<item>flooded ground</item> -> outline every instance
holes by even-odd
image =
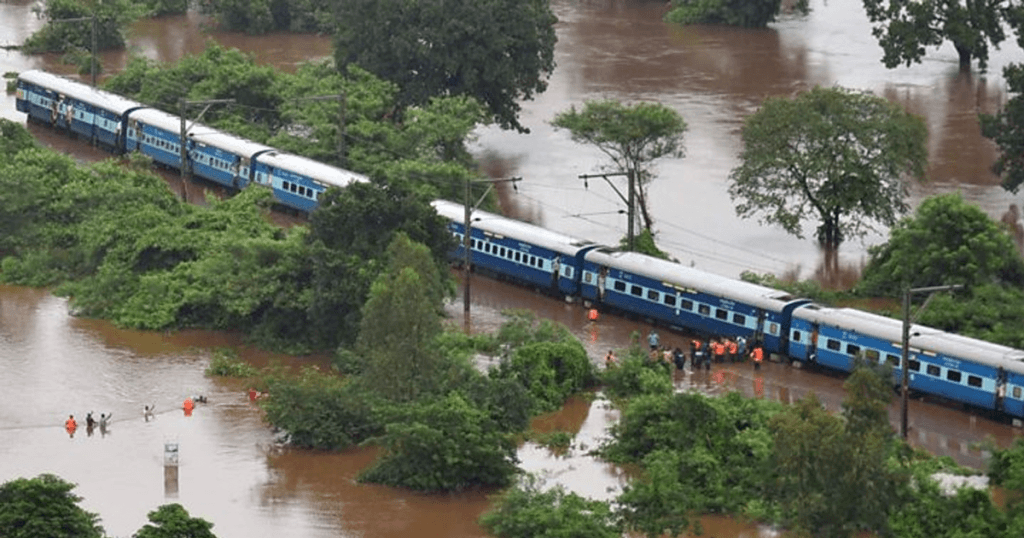
[[[988,169],[996,154],[991,143],[980,136],[975,114],[994,111],[1007,99],[1000,73],[1002,65],[1022,58],[1012,43],[993,53],[989,74],[959,74],[953,49],[947,45],[913,68],[886,70],[859,3],[812,1],[808,18],[785,17],[770,29],[756,31],[714,27],[671,28],[659,22],[665,3],[636,0],[552,0],[558,23],[557,67],[547,92],[524,105],[523,123],[533,131],[528,136],[482,128],[474,148],[492,171],[523,177],[506,210],[560,231],[613,244],[626,232],[621,206],[608,186],[594,180],[585,186],[577,175],[599,171],[603,158],[547,125],[556,113],[593,98],[660,101],[680,111],[688,123],[685,158],[662,161],[651,194],[660,244],[685,263],[735,277],[742,270],[810,275],[822,258],[814,244],[735,217],[725,189],[729,170],[736,164],[741,123],[766,96],[785,95],[816,85],[838,85],[875,91],[926,117],[930,135],[929,181],[911,187],[913,202],[938,192],[957,191],[995,217],[1020,198],[1004,193]],[[239,385],[202,375],[213,349],[228,346],[257,366],[276,359],[299,365],[308,362],[248,349],[235,336],[201,331],[165,334],[118,330],[104,322],[70,318],[64,300],[36,290],[0,286],[0,433],[0,481],[51,471],[77,484],[85,508],[99,513],[111,536],[129,536],[146,522],[145,513],[166,502],[181,502],[192,514],[213,521],[218,536],[365,537],[484,536],[475,520],[489,503],[485,492],[437,497],[354,483],[354,476],[374,458],[373,449],[341,454],[271,449],[271,434]],[[254,37],[203,31],[203,18],[194,14],[139,22],[131,30],[129,50],[102,55],[108,73],[122,69],[130,53],[168,62],[202,50],[207,38],[254,53],[258,60],[290,70],[299,62],[331,54],[329,37],[278,35]],[[538,420],[537,427],[576,432],[573,451],[561,457],[528,443],[519,450],[523,468],[590,497],[608,499],[614,496],[625,480],[618,469],[585,456],[617,415],[603,401],[579,399],[558,413]],[[524,308],[568,325],[584,342],[592,358],[627,345],[632,332],[650,330],[644,322],[607,316],[589,323],[582,308],[483,278],[473,278],[472,327],[478,331],[498,327],[503,309]],[[718,394],[731,390],[790,402],[814,390],[832,410],[842,401],[841,378],[770,363],[757,375],[746,365],[725,366],[708,373],[678,373],[677,388]],[[911,401],[911,442],[975,468],[985,464],[977,443],[987,437],[1004,446],[1020,433],[1006,424],[936,402]],[[27,0],[0,1],[0,41],[19,43],[40,25]],[[54,56],[29,57],[0,49],[0,66],[4,72],[37,68],[71,74]],[[107,435],[82,428],[70,439],[61,426],[69,412],[81,420],[88,411],[114,413]],[[106,157],[85,145],[33,127],[32,133],[46,144],[85,162]],[[767,536],[773,533],[720,518],[706,518],[706,535],[728,538]],[[885,237],[883,229],[865,241],[843,245],[841,263],[857,267],[867,247]],[[181,462],[176,477],[164,474],[163,451],[166,442],[178,442]],[[180,409],[182,399],[200,393],[210,400],[186,418]],[[0,98],[0,117],[24,122],[9,94]],[[142,405],[157,404],[156,420],[143,421]],[[662,333],[665,344],[682,346],[687,336]],[[453,323],[461,324],[461,300],[452,305]],[[189,189],[189,200],[201,204],[205,191]]]

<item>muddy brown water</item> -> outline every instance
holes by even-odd
[[[817,270],[823,257],[813,243],[735,217],[725,189],[729,170],[736,164],[741,122],[768,95],[786,95],[814,85],[839,85],[875,91],[926,117],[930,134],[929,182],[910,187],[914,204],[932,193],[958,190],[996,218],[1019,198],[1004,193],[988,170],[996,151],[978,132],[976,113],[996,110],[1007,98],[999,70],[1022,57],[1011,43],[994,52],[989,74],[959,74],[955,54],[947,45],[911,69],[886,70],[858,3],[814,1],[808,18],[784,17],[770,29],[755,31],[713,27],[670,28],[659,22],[665,3],[615,0],[552,0],[558,24],[557,67],[547,92],[524,104],[523,123],[533,131],[528,136],[482,128],[474,149],[496,176],[523,176],[505,209],[559,231],[610,243],[626,232],[622,206],[608,186],[595,179],[585,188],[577,175],[598,171],[604,161],[598,152],[576,144],[547,124],[556,113],[587,99],[657,100],[678,109],[687,121],[686,158],[662,161],[651,191],[660,243],[685,263],[731,276],[745,269],[807,275]],[[76,483],[85,507],[100,514],[109,535],[128,536],[144,524],[146,512],[166,502],[181,502],[191,513],[214,522],[219,536],[484,536],[474,521],[489,504],[486,492],[434,497],[355,483],[354,476],[376,456],[372,448],[336,454],[274,449],[270,432],[237,383],[202,376],[213,349],[228,346],[253,363],[324,364],[325,358],[295,359],[250,349],[232,335],[198,331],[169,334],[119,330],[104,322],[69,317],[66,302],[41,291],[0,286],[0,471],[0,481],[51,471]],[[536,419],[537,429],[574,432],[573,450],[561,456],[527,442],[519,451],[523,469],[593,498],[612,499],[626,480],[621,470],[586,456],[617,416],[602,400],[577,399],[560,412]],[[328,37],[281,35],[252,37],[204,30],[204,19],[193,14],[140,22],[131,29],[129,51],[167,62],[202,50],[208,38],[253,53],[259,61],[290,69],[302,61],[331,54]],[[498,327],[503,309],[524,308],[569,325],[595,359],[627,345],[632,332],[647,333],[647,323],[607,316],[590,323],[581,307],[476,276],[473,282],[472,328],[478,331]],[[744,364],[676,375],[679,390],[728,391],[792,401],[814,390],[831,410],[840,408],[842,379],[769,363],[759,374]],[[978,441],[989,437],[1005,447],[1019,432],[1001,422],[937,402],[911,401],[912,443],[970,466],[985,465]],[[28,0],[0,2],[0,41],[17,44],[39,26]],[[52,56],[28,57],[2,49],[0,63],[3,72],[39,68],[67,74],[73,71]],[[34,126],[31,132],[46,144],[85,162],[103,158],[106,154]],[[774,536],[773,532],[723,518],[704,518],[706,535],[725,537]],[[81,421],[88,411],[114,413],[108,432],[78,430],[71,439],[60,425],[69,412]],[[881,229],[864,243],[852,240],[840,250],[841,265],[857,267],[869,245],[885,236]],[[179,443],[181,461],[176,476],[164,474],[163,449],[167,442]],[[181,400],[199,393],[210,399],[187,418],[180,409]],[[0,117],[23,121],[10,94],[0,97]],[[123,68],[129,53],[123,51],[103,54],[109,72]],[[685,344],[686,336],[661,331],[666,344]],[[144,422],[141,411],[146,404],[157,404],[156,419]],[[203,186],[190,186],[189,200],[202,204]],[[462,324],[461,300],[451,306],[453,324]],[[169,173],[171,189],[182,188]]]

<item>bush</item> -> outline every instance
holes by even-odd
[[[457,491],[479,486],[507,486],[517,471],[516,447],[511,435],[501,431],[485,411],[471,405],[460,395],[453,393],[443,399],[426,402],[415,402],[401,406],[387,422],[386,432],[381,439],[385,449],[384,454],[374,465],[359,476],[360,481],[378,483],[424,491]]]
[[[235,377],[236,378],[251,378],[258,376],[258,369],[251,365],[239,359],[235,351],[228,349],[219,349],[215,351],[210,363],[204,372],[208,376]]]
[[[517,379],[532,395],[536,404],[535,411],[548,411],[556,409],[565,403],[568,397],[594,382],[595,375],[594,368],[579,340],[558,342],[538,342],[525,344],[516,349],[510,359],[503,360],[492,376],[502,379]]]
[[[489,533],[500,538],[547,538],[564,537],[619,538],[622,532],[620,524],[607,502],[586,499],[574,493],[566,492],[560,485],[545,492],[531,479],[503,493],[497,500],[492,508],[481,516],[480,523]]]

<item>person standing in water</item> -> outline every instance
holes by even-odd
[[[77,423],[72,413],[65,422],[65,428],[70,437],[74,437],[73,436],[77,428]]]

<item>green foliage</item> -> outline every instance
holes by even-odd
[[[944,494],[932,478],[915,476],[914,487],[904,488],[901,501],[894,506],[889,519],[889,525],[892,535],[902,538],[962,537],[995,538],[1019,535],[1006,527],[1007,517],[992,501],[989,491],[966,488],[962,488],[952,495]]]
[[[402,0],[335,0],[334,4],[338,28],[335,38],[335,56],[337,65],[342,68],[354,63],[399,87],[398,103],[402,109],[412,106],[425,106],[433,97],[462,95],[475,98],[486,106],[489,115],[506,128],[526,130],[518,121],[520,102],[546,90],[546,79],[554,69],[555,19],[547,0],[449,0],[445,2],[409,2]]]
[[[565,403],[569,397],[594,381],[594,370],[585,350],[578,340],[557,342],[537,342],[524,344],[515,349],[511,357],[502,361],[499,366],[491,375],[499,379],[515,379],[524,386],[534,398],[536,411],[548,411],[556,409]]]
[[[380,398],[350,381],[342,379],[332,373],[321,372],[313,368],[306,368],[300,376],[276,375],[270,377],[265,381],[270,397],[260,401],[268,422],[286,432],[290,443],[300,447],[331,450],[347,448],[383,432],[382,420],[375,408]]]
[[[633,246],[632,250],[650,256],[666,260],[671,259],[668,254],[658,248],[655,242],[653,233],[650,230],[644,229],[635,234]],[[629,239],[628,235],[620,239],[619,245],[620,249],[629,250]]]
[[[255,367],[239,359],[235,351],[228,349],[220,349],[215,351],[209,365],[204,372],[208,376],[215,376],[245,378],[252,378],[257,376],[259,372]]]
[[[368,358],[362,379],[374,390],[391,401],[409,401],[434,392],[440,387],[444,361],[432,344],[441,331],[441,320],[446,289],[440,272],[427,247],[413,243],[404,233],[397,233],[388,249],[389,267],[374,282],[364,306],[357,346],[358,351]]]
[[[146,6],[149,10],[150,15],[155,16],[160,16],[174,14],[183,14],[187,12],[189,4],[189,0],[142,0],[141,3]],[[135,3],[140,3],[138,0]]]
[[[333,33],[335,25],[331,8],[331,3],[313,0],[198,0],[199,11],[211,16],[218,22],[220,29],[228,31],[239,31],[254,35],[277,31]]]
[[[545,433],[528,432],[527,439],[547,448],[557,454],[564,454],[571,446],[575,436],[571,432],[559,430]]]
[[[1024,327],[1019,321],[1024,318],[1024,288],[988,284],[984,284],[970,289],[967,293],[945,294],[937,294],[933,296],[928,308],[922,311],[919,319],[920,323],[934,328],[1020,349],[1024,349]]]
[[[761,214],[761,222],[780,226],[792,235],[803,237],[802,222],[810,218],[820,220],[817,235],[823,245],[834,248],[847,237],[864,235],[872,226],[872,220],[888,227],[906,210],[904,176],[922,177],[927,159],[926,142],[927,132],[923,121],[883,98],[839,88],[828,89],[816,87],[793,98],[768,98],[758,111],[746,120],[742,132],[744,147],[740,157],[742,163],[731,172],[729,192],[736,205],[737,216],[746,217]]]
[[[0,536],[7,538],[99,538],[104,535],[103,530],[98,524],[98,515],[83,510],[78,504],[82,499],[71,492],[76,486],[52,474],[43,474],[31,479],[19,478],[0,484]]]
[[[493,507],[479,518],[481,526],[494,536],[501,538],[552,538],[575,537],[600,538],[619,538],[622,532],[621,525],[607,502],[590,500],[571,492],[567,492],[559,485],[544,492],[535,480],[528,480],[503,493],[494,503]]]
[[[895,296],[906,284],[912,287],[959,284],[969,287],[996,282],[1012,283],[1016,286],[1024,285],[1024,265],[1008,233],[977,207],[967,203],[958,193],[929,197],[919,206],[913,217],[903,219],[891,230],[889,239],[885,244],[869,248],[870,258],[857,289],[866,294]]]
[[[882,62],[889,68],[921,62],[928,46],[938,47],[946,41],[950,41],[958,53],[961,69],[968,70],[972,59],[977,59],[980,67],[984,70],[987,64],[989,45],[997,48],[1006,38],[1002,23],[1013,20],[1007,13],[1014,8],[1008,0],[994,0],[978,3],[967,0],[925,0],[918,2],[908,2],[901,0],[862,0],[870,21],[876,25],[872,31],[883,50]]]
[[[672,393],[674,389],[672,379],[672,367],[661,361],[651,361],[647,352],[635,344],[620,361],[618,365],[605,369],[601,374],[601,380],[604,386],[604,392],[614,400],[628,398],[640,395],[667,395]]]
[[[885,379],[871,379],[872,373],[861,367],[859,376],[848,383],[851,391],[844,403],[845,421],[828,413],[813,393],[774,416],[769,424],[775,442],[772,456],[773,482],[768,490],[770,499],[779,504],[785,525],[824,537],[847,537],[862,529],[884,534],[888,527],[888,516],[895,507],[899,477],[888,466],[892,438],[887,412],[878,412],[890,396],[880,389]]]
[[[741,0],[672,0],[672,8],[665,16],[665,21],[678,24],[715,24],[735,26],[750,28],[765,28],[769,22],[774,21],[781,8],[781,0],[761,0],[757,1]],[[807,13],[807,4],[802,3],[802,12]]]
[[[983,136],[989,138],[998,146],[1000,153],[992,168],[993,172],[1001,177],[1003,189],[1016,194],[1024,181],[1024,65],[1012,64],[1004,67],[1003,74],[1009,92],[1013,94],[996,115],[980,114],[979,119]]]
[[[384,446],[384,454],[374,465],[359,476],[359,480],[425,491],[457,491],[479,486],[507,486],[517,471],[515,444],[510,434],[503,432],[484,410],[474,407],[458,394],[453,393],[439,400],[410,403],[395,409],[387,422],[386,431],[381,440]]]
[[[989,464],[988,474],[993,484],[1004,488],[1008,494],[1008,503],[1012,508],[1023,507],[1018,505],[1024,504],[1024,438],[1017,437],[1008,449],[993,448]]]
[[[22,50],[30,54],[46,52],[66,52],[78,49],[92,52],[92,22],[78,20],[62,21],[70,19],[79,19],[96,17],[96,50],[122,49],[125,45],[124,31],[133,22],[142,16],[146,10],[145,6],[129,0],[90,0],[83,2],[79,0],[46,0],[45,6],[35,8],[38,16],[49,21],[44,26],[28,37],[22,45]]]
[[[683,156],[682,139],[687,126],[684,120],[675,110],[659,103],[641,103],[626,105],[614,100],[587,101],[579,112],[575,106],[557,115],[551,123],[557,128],[567,129],[574,141],[594,146],[611,159],[615,172],[626,172],[630,181],[634,182],[636,202],[643,220],[643,228],[653,236],[653,221],[650,213],[647,195],[648,187],[654,176],[652,169],[653,161],[666,156],[679,157]]]
[[[150,523],[145,524],[141,529],[134,534],[132,538],[217,538],[212,532],[213,524],[203,519],[190,516],[186,509],[179,504],[174,503],[161,506],[147,514]]]

